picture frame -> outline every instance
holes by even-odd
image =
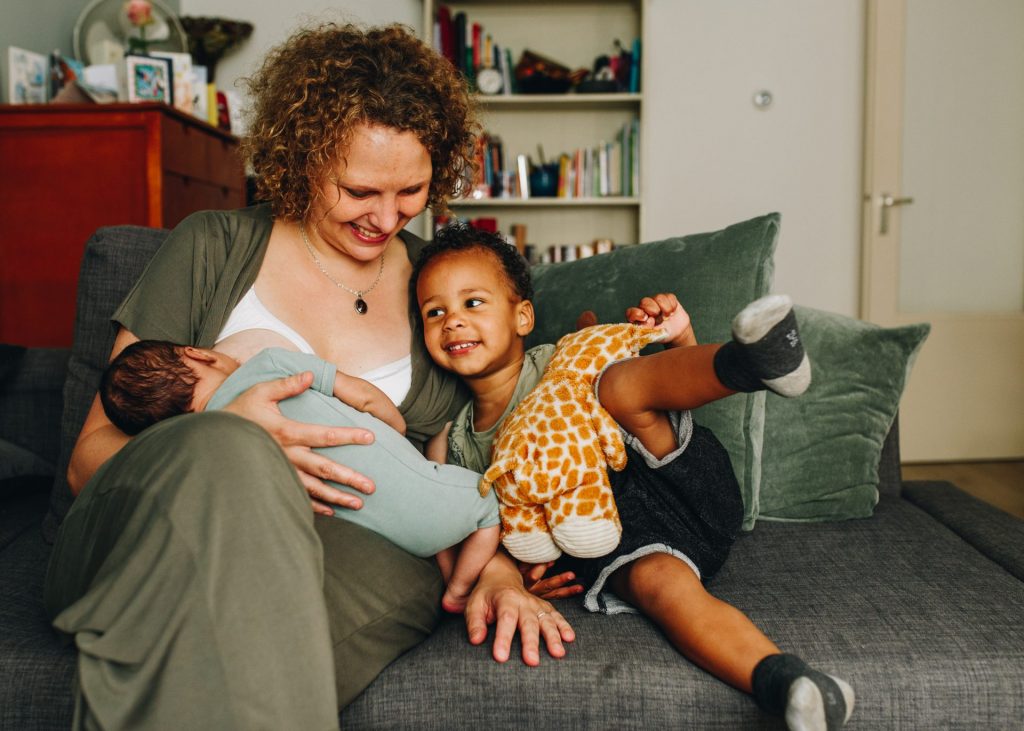
[[[170,59],[144,55],[129,54],[125,56],[126,99],[131,103],[153,101],[162,102],[173,106],[174,98],[174,77],[172,61]]]
[[[187,53],[152,51],[148,54],[155,58],[164,58],[170,60],[173,74],[173,105],[181,111],[192,114],[194,110],[195,98],[193,92],[193,64],[191,55]]]
[[[11,104],[42,104],[48,102],[49,58],[45,55],[11,45],[8,49],[8,88],[7,101]]]

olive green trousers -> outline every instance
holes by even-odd
[[[76,729],[337,729],[339,710],[357,696],[390,661],[425,638],[437,623],[442,582],[433,562],[407,554],[374,533],[344,520],[313,516],[306,493],[282,451],[262,428],[222,411],[176,417],[145,431],[102,467],[77,498],[62,525],[48,570],[44,600],[57,629],[73,637],[79,651]]]

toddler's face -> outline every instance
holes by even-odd
[[[438,365],[468,379],[485,377],[519,361],[523,352],[522,338],[533,328],[532,304],[520,299],[511,289],[496,256],[487,250],[471,249],[444,254],[433,260],[423,269],[417,283],[417,295],[424,326],[424,336],[427,350]]]

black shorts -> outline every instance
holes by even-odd
[[[555,571],[573,571],[586,588],[583,600],[587,610],[611,613],[631,610],[630,606],[607,595],[603,590],[607,578],[621,566],[650,553],[669,553],[689,564],[705,584],[720,569],[741,529],[743,514],[741,493],[726,450],[710,430],[695,424],[687,446],[667,463],[652,468],[635,448],[627,446],[628,464],[622,472],[608,471],[623,528],[620,544],[614,551],[602,557],[586,559],[563,555],[556,564]]]

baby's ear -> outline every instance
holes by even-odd
[[[533,306],[531,300],[522,300],[517,306],[517,325],[516,332],[520,337],[524,337],[532,331],[535,325],[535,316]]]
[[[208,364],[216,362],[216,357],[209,351],[204,349],[191,346],[185,346],[183,351],[184,356],[193,360]]]

